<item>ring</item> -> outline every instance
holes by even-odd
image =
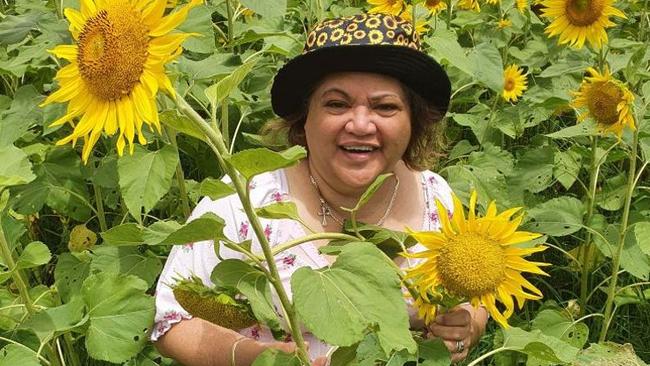
[[[462,340],[460,340],[456,342],[456,353],[462,353],[464,351],[465,347],[464,341]]]

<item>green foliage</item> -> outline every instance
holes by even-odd
[[[300,146],[294,146],[282,152],[275,152],[265,148],[250,149],[239,152],[228,158],[227,161],[231,164],[248,180],[257,175],[266,172],[272,171],[293,165],[306,156],[306,152],[304,148]]]

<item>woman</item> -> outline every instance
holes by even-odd
[[[419,50],[419,39],[409,23],[389,15],[361,15],[323,21],[309,33],[304,53],[288,62],[277,74],[272,89],[273,110],[284,119],[292,143],[305,145],[309,157],[296,166],[257,176],[250,188],[252,203],[259,207],[276,201],[289,200],[297,204],[300,215],[309,227],[317,231],[340,231],[347,214],[339,207],[353,207],[361,195],[380,173],[394,174],[357,214],[357,220],[399,230],[407,226],[435,231],[439,226],[434,200],[438,199],[451,209],[451,189],[441,177],[424,169],[431,160],[435,136],[431,134],[447,109],[450,96],[450,83],[445,73],[435,61]],[[289,351],[296,347],[291,343],[274,342],[268,329],[253,327],[235,332],[190,316],[179,306],[167,284],[173,283],[173,277],[195,275],[210,283],[210,273],[218,262],[211,241],[173,248],[158,285],[156,324],[152,337],[161,352],[187,365],[230,365],[234,359],[236,365],[249,365],[261,351],[270,347]],[[456,361],[465,358],[484,330],[487,317],[485,310],[463,305],[437,317],[428,328],[429,336],[442,338]],[[238,242],[253,238],[237,197],[231,196],[215,202],[204,197],[191,216],[199,217],[206,212],[215,212],[227,221],[225,235]],[[331,264],[334,259],[319,254],[317,248],[326,243],[307,243],[284,252],[276,261],[284,284],[288,290],[291,273],[303,265],[318,268]],[[274,245],[306,235],[303,227],[291,220],[263,220],[270,243]],[[324,364],[329,347],[306,332],[310,355],[317,365]],[[238,253],[222,247],[220,256],[241,258]],[[413,320],[413,327],[422,327],[422,323]],[[413,263],[399,263],[405,267]]]

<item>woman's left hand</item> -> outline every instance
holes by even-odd
[[[452,362],[457,362],[466,358],[469,352],[470,348],[474,346],[485,330],[485,324],[487,320],[487,312],[482,308],[474,309],[470,304],[464,304],[456,307],[444,314],[439,314],[429,326],[429,337],[441,338],[448,349],[451,353],[451,358]]]

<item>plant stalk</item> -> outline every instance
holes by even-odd
[[[249,199],[247,185],[241,178],[238,172],[228,163],[223,159],[229,154],[219,129],[212,129],[198,113],[192,109],[190,105],[178,94],[176,97],[176,103],[180,111],[193,121],[206,135],[217,151],[216,157],[222,167],[232,180],[233,185],[242,204],[245,212],[249,219],[252,227],[259,241],[271,275],[270,281],[276,291],[282,306],[284,312],[289,320],[292,336],[297,348],[297,355],[303,365],[310,365],[309,357],[305,347],[304,340],[296,314],[293,305],[290,301],[281,281],[269,243],[264,233],[264,230],[258,217]]]
[[[93,189],[95,198],[96,208],[97,217],[99,222],[100,229],[103,233],[108,230],[103,203],[102,192],[101,187],[97,183],[93,181],[92,184]]]
[[[22,271],[15,269],[16,265],[11,251],[5,237],[3,229],[0,224],[0,254],[4,262],[10,269],[14,270],[11,276],[19,292],[19,294],[24,304],[27,311],[30,315],[36,312],[36,309],[29,294],[27,283],[23,277]]]
[[[180,160],[180,154],[179,156],[179,161],[176,167],[175,176],[179,189],[179,194],[183,212],[185,218],[189,217],[191,211],[189,203],[187,190],[184,177],[184,174]],[[175,130],[169,129],[168,131],[168,135],[171,143],[178,152],[178,148],[176,136],[177,135]]]
[[[580,308],[579,315],[584,317],[587,304],[587,295],[589,288],[590,267],[591,261],[589,257],[592,248],[592,235],[590,230],[587,230],[583,244],[582,255],[581,279],[580,292]],[[592,219],[594,210],[596,189],[599,172],[600,164],[596,161],[597,157],[597,144],[598,140],[597,136],[592,137],[591,153],[590,180],[588,194],[588,205],[585,220],[586,225],[589,225]]]
[[[623,215],[621,220],[620,231],[618,246],[613,256],[613,261],[612,276],[607,291],[607,295],[603,323],[599,337],[599,342],[605,341],[610,323],[613,316],[612,311],[618,278],[620,265],[620,261],[625,241],[632,197],[635,186],[635,180],[638,144],[639,138],[639,127],[634,130],[632,146],[630,152],[630,164],[628,172],[627,187],[624,204]]]

